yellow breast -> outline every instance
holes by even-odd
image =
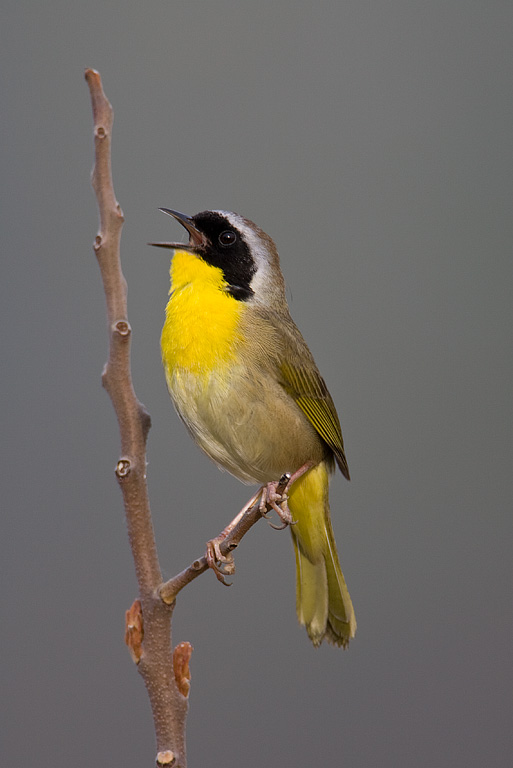
[[[178,368],[205,378],[214,370],[226,368],[235,360],[235,348],[241,337],[238,327],[243,305],[226,292],[227,285],[221,269],[208,264],[199,257],[187,251],[175,251],[170,270],[171,280],[170,298],[166,308],[166,316],[161,338],[162,357],[168,380]]]

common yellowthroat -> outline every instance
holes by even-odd
[[[169,209],[159,209],[175,218],[189,233],[189,243],[152,243],[175,250],[170,269],[171,287],[161,339],[162,356],[168,388],[175,408],[195,441],[216,464],[247,484],[262,484],[264,498],[290,527],[296,558],[296,612],[315,647],[324,640],[344,648],[355,633],[357,620],[339,562],[331,523],[328,494],[329,478],[337,464],[345,478],[350,479],[339,420],[331,397],[307,345],[289,313],[277,250],[271,238],[252,222],[230,211],[205,211],[191,217]],[[287,494],[281,493],[277,482],[288,474]]]

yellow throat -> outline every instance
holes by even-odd
[[[235,359],[235,345],[242,338],[238,329],[238,323],[244,304],[235,299],[226,290],[228,286],[220,268],[208,264],[192,252],[177,250],[172,260],[170,271],[171,281],[170,296],[166,309],[166,316],[161,338],[162,357],[167,377],[178,368],[206,378],[212,370],[228,367]]]

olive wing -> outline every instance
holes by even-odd
[[[347,461],[345,455],[341,428],[338,416],[332,398],[322,377],[313,361],[305,366],[285,361],[281,363],[282,385],[287,392],[294,400],[321,437],[333,451],[338,465],[343,475],[349,480],[350,478]]]

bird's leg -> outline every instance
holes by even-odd
[[[276,512],[282,521],[282,525],[277,526],[270,523],[273,528],[280,530],[295,523],[294,522],[287,503],[288,497],[287,493],[293,483],[314,466],[314,462],[308,462],[292,474],[284,473],[279,480],[268,483],[260,488],[222,532],[215,538],[207,542],[206,549],[206,558],[208,567],[212,569],[220,582],[229,586],[225,579],[225,575],[232,575],[235,571],[235,566],[233,556],[231,552],[226,555],[221,554],[220,546],[223,541],[260,497],[259,510],[262,516],[267,518],[267,509],[271,508]]]
[[[265,511],[267,506],[271,507],[278,515],[282,521],[282,525],[276,526],[271,523],[270,526],[280,531],[289,525],[295,524],[288,506],[288,492],[294,482],[307,472],[314,466],[314,462],[307,462],[292,474],[288,473],[284,473],[278,482],[272,481],[262,488],[262,494],[260,504],[260,511],[265,517]]]
[[[206,545],[206,558],[208,566],[213,570],[219,581],[228,586],[230,585],[225,580],[224,576],[231,575],[235,572],[235,566],[233,556],[231,552],[224,556],[220,550],[220,544],[235,527],[245,514],[257,501],[263,489],[259,489],[253,497],[248,501],[237,515],[223,530],[218,536],[213,539],[208,541]]]

